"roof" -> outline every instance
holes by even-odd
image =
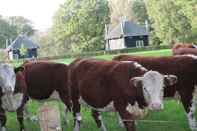
[[[7,51],[11,50],[20,49],[22,47],[28,49],[39,48],[38,44],[35,43],[29,38],[25,35],[19,35],[7,48],[6,50],[9,50]]]
[[[107,26],[110,27],[109,29],[108,27],[108,33],[105,34],[105,39],[114,39],[123,37],[132,36],[145,36],[149,35],[149,34],[145,27],[134,23],[135,22],[129,21],[125,21],[120,23],[112,29],[111,28],[111,26]]]

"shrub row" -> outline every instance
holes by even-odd
[[[81,57],[99,56],[100,55],[110,55],[122,53],[128,53],[142,51],[149,51],[159,49],[169,49],[170,47],[166,45],[161,45],[163,46],[148,46],[140,48],[129,48],[123,49],[113,50],[105,51],[107,50],[98,51],[90,52],[78,53],[74,53],[57,56],[49,57],[39,57],[36,59],[41,60],[49,60],[62,59],[66,58]],[[24,61],[24,59],[19,59],[21,60],[13,61],[7,61],[5,62],[16,63],[20,63]]]

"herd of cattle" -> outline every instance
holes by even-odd
[[[60,99],[65,105],[69,111],[73,112],[74,120],[74,131],[80,131],[80,125],[82,118],[80,114],[80,107],[82,103],[89,106],[92,111],[92,115],[98,127],[102,131],[107,131],[102,119],[100,112],[105,111],[112,111],[117,112],[118,116],[123,124],[127,131],[135,131],[135,125],[134,121],[138,117],[130,109],[132,106],[137,105],[142,109],[159,110],[163,109],[163,97],[172,97],[176,94],[180,94],[181,101],[187,114],[189,125],[192,131],[197,130],[196,121],[194,115],[196,103],[195,98],[195,91],[197,83],[197,55],[196,57],[197,50],[194,45],[185,46],[177,45],[172,49],[174,56],[156,57],[152,57],[121,55],[114,57],[111,61],[86,58],[79,58],[75,60],[69,65],[51,62],[37,61],[27,61],[20,66],[15,68],[7,64],[0,64],[0,116],[0,131],[5,131],[6,118],[5,111],[17,111],[17,119],[20,125],[20,131],[24,131],[23,114],[24,107],[30,98],[37,100],[44,100],[49,98],[54,94],[58,94]]]

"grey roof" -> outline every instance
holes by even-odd
[[[114,39],[123,37],[132,36],[144,36],[149,35],[149,34],[145,27],[143,26],[138,25],[133,22],[129,21],[125,21],[120,23],[112,29],[110,28],[112,27],[108,28],[108,32],[109,33],[105,34],[105,39]]]
[[[19,35],[7,48],[7,50],[11,50],[20,49],[23,45],[23,47],[28,49],[39,48],[38,44],[35,43],[29,38],[25,35]]]

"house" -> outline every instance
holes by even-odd
[[[106,25],[105,30],[105,38],[106,44],[105,49],[108,50],[121,49],[125,48],[138,47],[148,46],[149,36],[148,27],[146,23],[146,26],[142,26],[134,23],[134,22],[125,20],[125,21],[120,22],[118,25],[113,28],[111,25]]]
[[[8,53],[9,57],[10,60],[24,58],[33,58],[37,57],[37,49],[39,48],[38,44],[34,43],[27,35],[19,35],[6,49]]]

